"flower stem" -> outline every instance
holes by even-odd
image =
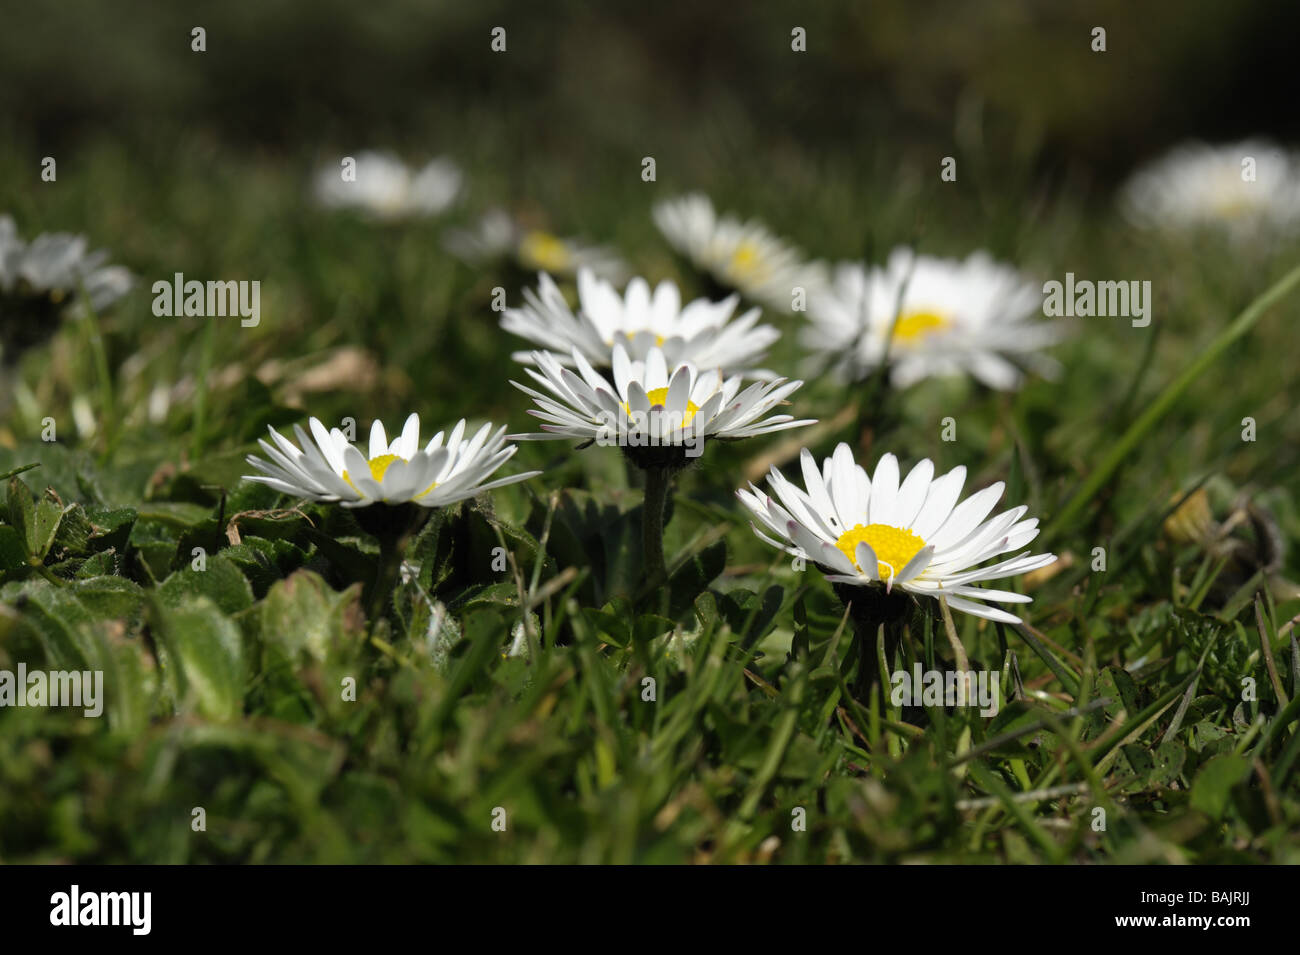
[[[198,462],[203,454],[207,413],[207,403],[209,388],[209,379],[215,344],[216,322],[208,322],[204,330],[201,344],[199,368],[196,377],[196,388],[192,404],[193,408],[193,417],[191,439],[191,461]]]
[[[859,662],[854,692],[860,702],[868,703],[873,683],[881,682],[882,691],[888,682],[887,675],[882,673],[877,650],[877,639],[880,627],[885,626],[884,658],[887,662],[892,659],[901,639],[900,625],[908,610],[909,602],[898,590],[888,594],[878,586],[859,587],[834,583],[833,588],[849,610]]]
[[[379,620],[384,614],[387,601],[393,593],[409,543],[418,533],[429,514],[429,510],[410,504],[396,506],[378,505],[364,509],[358,516],[358,523],[378,540],[380,551],[375,574],[366,602],[367,634],[373,638]]]
[[[104,440],[106,457],[113,447],[116,418],[114,387],[101,327],[96,311],[91,304],[83,282],[80,289],[80,298],[87,341],[94,364],[100,392],[99,422]]]
[[[366,610],[368,633],[373,636],[379,619],[383,614],[387,598],[393,591],[399,573],[402,560],[402,550],[395,540],[380,540],[380,554]]]
[[[649,584],[661,584],[668,579],[663,547],[663,535],[664,517],[671,479],[669,469],[661,466],[646,467],[642,519],[642,536],[645,570]]]

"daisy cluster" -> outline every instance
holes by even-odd
[[[817,261],[755,220],[716,210],[707,196],[692,194],[657,203],[649,216],[699,284],[695,298],[670,278],[649,282],[609,247],[554,234],[527,217],[493,207],[469,225],[444,231],[443,247],[477,269],[503,263],[538,276],[499,320],[503,330],[528,344],[512,354],[521,369],[513,385],[532,401],[537,432],[507,434],[508,427],[459,421],[422,444],[420,416],[412,413],[394,437],[376,420],[364,445],[313,417],[289,438],[273,429],[248,461],[255,472],[246,478],[291,496],[350,508],[439,509],[539,475],[540,470],[497,476],[516,453],[515,441],[563,440],[619,448],[633,468],[644,470],[646,567],[653,581],[664,571],[660,528],[672,477],[716,442],[739,441],[816,424],[789,409],[803,383],[766,367],[767,354],[789,323],[817,373],[829,369],[847,391],[879,372],[894,389],[910,388],[931,377],[966,377],[994,390],[1015,390],[1031,373],[1050,378],[1059,366],[1044,352],[1062,339],[1061,327],[1042,320],[1042,287],[1024,272],[979,250],[952,260],[896,248],[881,263]],[[1045,567],[1056,558],[1029,550],[1040,529],[1023,504],[994,513],[1005,489],[1001,481],[966,494],[965,467],[937,476],[931,460],[919,460],[905,474],[894,454],[881,454],[870,474],[843,442],[819,465],[808,447],[798,453],[801,484],[772,466],[766,492],[752,483],[736,492],[757,536],[786,555],[815,564],[835,586],[944,598],[953,609],[998,622],[1020,622],[1005,606],[1028,603],[1028,596],[986,584]],[[1222,227],[1235,237],[1300,225],[1300,162],[1268,143],[1248,142],[1226,147],[1186,146],[1137,173],[1122,192],[1122,205],[1132,223],[1170,231]],[[390,153],[368,152],[317,171],[311,187],[318,204],[389,224],[444,215],[466,196],[465,178],[455,162],[440,157],[414,168]],[[49,233],[26,244],[8,217],[0,217],[0,319],[15,314],[14,302],[34,302],[56,309],[77,296],[97,310],[126,294],[132,277],[79,236]]]
[[[539,273],[518,304],[502,311],[501,328],[530,345],[513,353],[522,370],[513,385],[532,400],[538,431],[508,435],[488,424],[467,442],[464,421],[421,448],[414,414],[392,442],[378,422],[364,448],[314,418],[290,440],[273,431],[249,461],[259,473],[250,478],[288,494],[355,508],[404,504],[435,508],[536,476],[536,471],[493,479],[516,449],[506,441],[562,440],[617,448],[646,476],[647,572],[653,577],[658,516],[669,480],[715,441],[739,441],[816,423],[786,410],[803,384],[764,366],[782,331],[763,317],[804,311],[797,338],[851,385],[883,365],[900,389],[933,375],[968,375],[992,388],[1015,389],[1028,371],[1050,373],[1056,366],[1040,352],[1060,338],[1055,327],[1031,317],[1041,306],[1036,285],[1017,270],[978,251],[965,260],[944,260],[897,249],[882,266],[815,262],[757,221],[719,213],[699,194],[660,203],[651,216],[668,242],[704,280],[705,295],[691,298],[674,280],[625,279],[622,259],[606,249],[534,230],[501,210],[490,211],[473,227],[445,233],[446,247],[475,266],[502,259]],[[759,537],[785,553],[816,564],[833,584],[946,598],[952,608],[1000,622],[1020,619],[1000,606],[1028,602],[1022,594],[980,585],[1048,565],[1055,557],[1026,550],[1039,531],[1023,505],[992,514],[1004,488],[1000,482],[963,498],[964,467],[935,478],[933,462],[922,460],[901,480],[898,459],[885,453],[871,478],[844,443],[819,468],[807,447],[800,454],[804,488],[771,468],[771,496],[752,484],[736,493]],[[357,165],[358,174],[393,178],[355,193],[353,202],[378,202],[384,218],[394,218],[393,197],[411,193],[416,177],[373,162]],[[409,200],[409,214],[422,214],[429,204]]]

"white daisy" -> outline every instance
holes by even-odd
[[[573,276],[584,269],[610,281],[621,282],[627,278],[628,268],[619,255],[608,247],[590,244],[575,238],[562,238],[542,229],[528,228],[499,208],[486,213],[470,229],[448,229],[443,238],[444,248],[468,264],[478,266],[497,260],[508,259],[528,272],[540,271],[558,275]]]
[[[89,252],[87,238],[67,233],[48,233],[39,235],[30,243],[24,242],[18,234],[12,218],[0,215],[0,298],[44,300],[60,306],[85,291],[89,304],[97,311],[106,308],[129,291],[133,278],[125,267],[105,265],[109,254],[104,251]]]
[[[517,447],[506,444],[503,427],[493,433],[492,424],[485,424],[471,439],[465,440],[466,422],[462,419],[447,436],[441,431],[421,449],[419,442],[419,414],[410,414],[399,437],[390,442],[380,421],[373,422],[367,454],[350,443],[340,429],[328,429],[314,416],[309,422],[312,440],[298,424],[293,427],[300,448],[272,429],[268,429],[273,442],[258,440],[269,461],[250,454],[246,460],[262,474],[245,476],[246,480],[262,483],[284,493],[317,501],[338,502],[347,507],[365,507],[374,503],[399,504],[410,502],[426,507],[443,507],[491,489],[523,481],[542,472],[534,471],[481,483],[515,454]]]
[[[824,281],[824,266],[820,263],[807,263],[799,251],[776,236],[757,220],[743,221],[731,215],[718,216],[707,196],[697,193],[657,203],[653,210],[653,218],[660,231],[674,248],[723,286],[737,290],[749,298],[785,312],[791,312],[794,288],[802,288],[807,292]]]
[[[1023,378],[1020,364],[1047,376],[1056,372],[1057,365],[1037,351],[1059,340],[1061,333],[1059,325],[1030,318],[1042,308],[1041,286],[980,251],[961,261],[914,255],[910,249],[895,249],[883,268],[844,263],[836,268],[832,284],[809,295],[808,322],[801,334],[803,344],[829,362],[844,380],[862,380],[888,356],[892,384],[904,388],[926,377],[970,374],[991,388],[1007,390],[1017,387]]]
[[[945,597],[951,608],[992,620],[1018,624],[1018,616],[977,602],[1028,603],[1031,598],[1011,591],[984,589],[977,583],[1024,573],[1056,561],[1055,555],[1020,551],[1038,535],[1038,519],[1022,519],[1027,509],[1023,505],[989,518],[1005,487],[999,481],[957,504],[967,472],[961,465],[935,480],[933,462],[923,459],[901,482],[898,461],[892,453],[882,456],[871,479],[855,461],[847,444],[840,444],[819,470],[808,449],[800,455],[806,491],[772,469],[768,482],[780,504],[752,484],[736,494],[762,525],[752,524],[758,537],[785,552],[822,566],[830,582],[860,586],[881,583],[920,595]],[[988,566],[976,566],[994,557],[1016,551],[1021,553]]]
[[[1249,139],[1235,144],[1215,146],[1199,143],[1186,143],[1138,170],[1121,189],[1121,207],[1126,216],[1137,226],[1177,230],[1218,225],[1240,239],[1263,227],[1292,232],[1300,225],[1300,159],[1270,142]]]
[[[750,437],[815,423],[811,420],[794,420],[790,414],[767,415],[803,384],[783,379],[755,383],[741,391],[741,376],[726,378],[717,370],[700,371],[689,361],[670,367],[661,348],[650,347],[643,360],[632,360],[622,343],[612,349],[612,382],[600,374],[576,348],[571,354],[576,371],[563,366],[550,352],[534,352],[526,372],[550,394],[513,382],[515,386],[533,398],[540,409],[528,412],[542,420],[543,433],[510,436],[520,440],[573,438],[632,449],[654,447],[686,451],[686,457],[699,456],[706,438],[733,439]]]
[[[682,305],[679,289],[672,281],[662,281],[652,290],[645,278],[633,278],[621,296],[614,286],[582,268],[577,277],[579,305],[576,315],[553,280],[542,272],[537,290],[524,290],[525,306],[506,310],[501,321],[502,328],[550,350],[561,363],[570,364],[569,354],[577,349],[596,367],[608,366],[613,345],[622,344],[632,359],[644,359],[651,347],[661,348],[669,367],[688,361],[700,367],[717,367],[728,372],[755,374],[750,368],[780,336],[772,326],[757,326],[761,310],[754,308],[731,320],[739,300],[737,295],[715,303],[703,297]],[[515,360],[529,361],[530,352],[515,353]]]
[[[380,219],[390,220],[402,218],[438,215],[451,206],[460,194],[463,176],[456,164],[447,158],[436,158],[417,171],[413,171],[401,160],[390,153],[367,151],[355,156],[354,179],[344,179],[342,165],[326,166],[319,171],[315,180],[315,194],[320,204],[335,208],[355,208]]]

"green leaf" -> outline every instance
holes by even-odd
[[[26,545],[18,530],[8,524],[0,525],[0,572],[19,569],[28,566],[27,559]]]
[[[63,514],[64,507],[48,493],[37,502],[29,543],[29,551],[32,557],[38,561],[43,561],[54,542]]]
[[[766,589],[761,599],[754,592],[747,590],[737,590],[721,595],[719,608],[724,618],[742,645],[748,647],[766,635],[775,623],[776,617],[784,602],[785,590],[776,584]]]
[[[1244,757],[1230,753],[1215,757],[1204,764],[1198,773],[1192,787],[1190,802],[1192,808],[1200,810],[1215,819],[1221,818],[1229,805],[1232,789],[1250,773],[1250,762]]]
[[[85,605],[65,588],[56,587],[41,579],[32,579],[24,582],[7,585],[4,591],[4,602],[20,607],[22,623],[38,638],[48,662],[54,669],[86,669],[88,643],[86,635],[95,622],[95,618]]]
[[[246,609],[253,604],[253,595],[251,587],[236,565],[221,553],[206,558],[206,569],[202,570],[186,567],[171,574],[158,588],[158,596],[166,605],[175,606],[192,597],[201,596],[209,598],[225,613],[234,614]]]
[[[670,610],[673,617],[679,616],[691,607],[696,599],[725,570],[727,553],[725,540],[720,540],[694,555],[672,574],[668,584],[670,592]]]
[[[18,532],[26,554],[30,556],[34,553],[35,525],[35,505],[31,492],[19,477],[14,477],[9,482],[7,496],[8,521]]]
[[[80,504],[72,504],[63,511],[62,518],[54,540],[54,545],[63,555],[76,557],[89,555],[91,551],[89,545],[95,529]]]
[[[307,556],[302,550],[287,541],[245,536],[240,544],[221,549],[221,555],[235,564],[248,580],[256,593],[262,594],[275,583],[302,566]]]
[[[201,715],[220,721],[232,720],[241,715],[244,686],[244,664],[241,633],[237,625],[226,616],[214,601],[204,596],[185,595],[177,604],[158,604],[157,628],[167,652],[176,700],[183,707],[192,704]]]
[[[92,550],[99,551],[112,548],[120,552],[125,550],[137,518],[137,512],[132,508],[105,508],[94,507],[86,509],[85,514],[92,525],[93,531],[89,545]]]
[[[602,642],[621,649],[631,646],[632,638],[631,617],[625,605],[625,601],[607,603],[603,609],[583,608],[581,612],[583,616]]]
[[[262,639],[266,644],[279,647],[292,662],[304,653],[315,660],[324,660],[330,651],[346,644],[352,648],[361,643],[365,620],[360,607],[361,584],[355,584],[340,594],[336,592],[318,575],[310,571],[300,570],[272,586],[260,606],[259,622]]]
[[[141,521],[161,524],[175,530],[184,530],[195,526],[212,517],[213,508],[186,502],[151,501],[140,506],[137,518]]]
[[[133,617],[140,609],[144,596],[142,589],[132,581],[118,576],[101,576],[77,581],[74,585],[74,591],[83,605],[98,618],[121,619]]]

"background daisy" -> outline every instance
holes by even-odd
[[[571,277],[584,270],[614,282],[624,281],[630,270],[617,252],[605,246],[591,244],[576,238],[563,238],[542,229],[528,227],[500,209],[493,209],[481,216],[472,227],[447,230],[443,237],[443,247],[469,265],[482,266],[498,260],[507,260],[526,272],[542,272]]]
[[[658,203],[653,210],[654,222],[669,243],[695,266],[726,288],[734,289],[751,299],[785,312],[792,312],[793,290],[799,288],[809,291],[825,279],[821,263],[807,263],[799,251],[776,236],[757,220],[743,221],[731,215],[718,217],[710,200],[702,194],[697,193]]]
[[[1240,239],[1264,227],[1293,233],[1300,225],[1300,163],[1294,155],[1265,140],[1247,140],[1238,143],[1214,146],[1203,143],[1185,143],[1135,172],[1121,190],[1121,208],[1129,220],[1140,227],[1175,230],[1209,226],[1225,229]]]
[[[652,290],[645,278],[632,278],[622,296],[613,285],[586,269],[579,270],[577,283],[579,304],[575,314],[554,281],[544,273],[540,275],[537,290],[524,290],[524,307],[505,310],[501,328],[549,349],[561,363],[569,364],[571,351],[578,350],[596,367],[609,367],[614,344],[621,344],[632,359],[644,359],[651,347],[660,347],[669,366],[688,361],[699,367],[715,367],[727,372],[755,374],[750,368],[780,336],[774,327],[757,325],[761,311],[755,307],[732,320],[739,299],[738,295],[716,302],[701,298],[682,305],[679,289],[672,281],[663,280]],[[529,351],[514,354],[518,361],[530,361]]]
[[[315,195],[322,205],[333,208],[354,208],[380,219],[395,219],[438,215],[451,207],[461,192],[463,176],[458,166],[448,158],[437,158],[414,171],[390,152],[366,151],[355,156],[355,179],[345,181],[341,164],[327,165],[318,172],[314,183]]]
[[[831,285],[814,292],[809,298],[808,323],[801,332],[801,342],[847,381],[861,380],[887,359],[891,367],[890,381],[901,388],[928,377],[969,374],[990,387],[1005,390],[1020,385],[1023,365],[1045,375],[1055,372],[1056,364],[1038,351],[1060,339],[1060,327],[1033,317],[1042,309],[1041,287],[1010,267],[997,263],[984,252],[976,252],[963,261],[915,255],[910,249],[895,249],[882,269],[853,263],[836,267]]]
[[[108,253],[104,251],[89,252],[87,238],[67,233],[44,233],[27,243],[22,240],[11,216],[0,216],[0,299],[43,299],[57,305],[70,301],[84,289],[91,307],[99,312],[126,294],[132,284],[131,272],[122,266],[106,265]]]

